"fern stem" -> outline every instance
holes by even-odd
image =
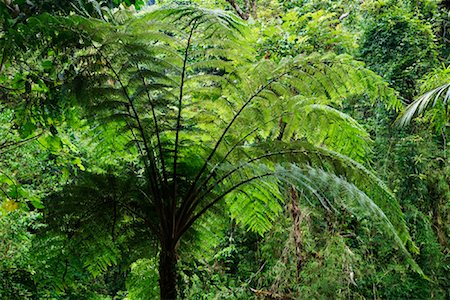
[[[163,179],[165,183],[166,187],[168,183],[167,176],[167,175],[164,157],[162,147],[160,136],[160,132],[157,118],[156,117],[155,108],[151,100],[150,94],[148,90],[146,88],[146,92],[149,103],[151,107],[152,112],[152,116],[154,121],[155,130],[157,138],[158,148],[160,158],[161,162],[161,166],[163,175]],[[145,84],[145,79],[142,75],[141,77],[145,88],[146,82]]]
[[[183,95],[185,80],[187,66],[187,62],[189,55],[189,51],[191,44],[193,34],[195,29],[196,29],[197,19],[195,19],[194,23],[193,23],[188,37],[184,55],[183,65],[182,69],[180,86],[178,106],[178,110],[176,126],[176,133],[174,151],[173,179],[173,196],[172,211],[175,218],[176,201],[177,191],[177,164],[178,156],[179,136],[181,124],[181,116]]]
[[[9,150],[13,150],[11,149],[9,149],[3,150],[4,149],[9,147],[13,147],[18,146],[29,141],[33,140],[38,138],[44,134],[44,132],[42,132],[34,136],[15,142],[6,142],[8,141],[3,142],[0,146],[0,150],[2,150],[0,153],[1,154],[2,154]]]

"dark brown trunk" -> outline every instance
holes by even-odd
[[[160,256],[159,265],[159,272],[160,280],[159,278],[160,290],[160,296],[162,300],[171,299],[177,299],[177,291],[176,287],[177,283],[177,273],[176,269],[177,261],[176,247],[171,243],[167,243],[170,245],[162,245]]]

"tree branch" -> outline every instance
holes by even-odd
[[[44,132],[42,132],[34,136],[20,141],[14,142],[6,142],[6,141],[0,145],[0,150],[10,147],[15,146],[17,146],[27,142],[35,139],[38,138],[43,135]],[[4,153],[4,151],[1,151],[0,154]]]
[[[239,5],[236,1],[237,0],[226,0],[233,8],[240,18],[244,20],[248,20],[250,13],[250,7],[249,0],[244,0],[245,7],[245,11],[243,11]]]

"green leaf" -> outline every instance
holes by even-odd
[[[81,171],[85,171],[85,167],[83,166],[82,161],[80,157],[76,157],[73,161],[73,162]]]
[[[44,70],[50,70],[52,68],[53,64],[54,63],[50,60],[43,60],[41,64]]]

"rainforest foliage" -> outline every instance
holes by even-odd
[[[449,299],[450,151],[450,10],[449,1],[247,0],[124,0],[0,0],[0,299],[408,299]]]

